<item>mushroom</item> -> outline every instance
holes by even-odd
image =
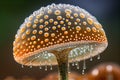
[[[87,74],[89,75],[87,76],[89,80],[120,80],[120,66],[114,63],[104,63],[102,64],[101,64],[97,66]]]
[[[89,58],[103,52],[106,48],[108,44],[105,32],[104,31],[101,24],[96,20],[97,19],[83,9],[79,7],[67,4],[54,4],[50,5],[46,6],[48,7],[43,7],[36,11],[28,17],[25,20],[25,21],[20,27],[15,37],[15,41],[13,43],[13,53],[15,61],[23,65],[31,66],[46,66],[45,70],[47,70],[47,66],[51,66],[51,70],[52,69],[52,65],[56,65],[58,64],[60,76],[60,80],[68,80],[68,63],[75,61],[84,60]]]

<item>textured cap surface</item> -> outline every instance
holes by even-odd
[[[99,53],[103,51],[106,47],[107,45],[107,41],[105,33],[101,25],[96,19],[96,18],[92,16],[86,11],[78,7],[70,5],[64,4],[59,4],[57,5],[53,4],[46,7],[43,7],[36,11],[31,15],[27,18],[26,18],[24,23],[20,26],[20,28],[17,33],[15,37],[15,40],[13,44],[13,52],[15,60],[19,63],[27,65],[40,65],[38,64],[44,65],[43,62],[44,64],[46,60],[51,59],[48,61],[52,61],[53,64],[56,64],[56,60],[54,55],[48,51],[60,49],[62,48],[63,49],[70,47],[75,47],[77,46],[82,47],[78,49],[83,52],[82,48],[86,51],[91,51],[86,48],[86,46],[90,47],[89,44],[93,45],[92,46],[92,48],[88,48],[90,49],[94,48],[93,43],[100,44],[106,44],[103,46],[104,45],[99,45],[103,47],[99,51]],[[95,53],[96,55],[98,52],[97,50]],[[72,57],[72,53],[71,52],[70,57]],[[85,43],[85,47],[84,45]]]

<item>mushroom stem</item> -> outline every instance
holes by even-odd
[[[68,80],[68,59],[65,60],[67,61],[62,62],[61,60],[59,61],[58,59],[58,63],[59,73],[59,80]]]
[[[55,51],[55,55],[57,59],[59,72],[59,80],[68,80],[68,67],[69,69],[68,64],[68,55],[71,49],[72,48],[67,48],[69,49],[65,49],[60,51]]]

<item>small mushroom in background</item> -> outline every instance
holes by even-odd
[[[90,72],[85,75],[83,75],[79,76],[77,80],[120,80],[120,66],[113,63],[103,63],[105,64],[101,64],[96,67],[90,71]]]
[[[72,63],[77,62],[83,60],[84,64],[83,65],[83,75],[84,73],[84,69],[86,69],[85,60],[89,58],[92,60],[92,57],[101,53],[105,50],[108,44],[105,32],[104,31],[101,24],[98,22],[96,18],[80,7],[67,4],[54,4],[50,5],[46,6],[48,7],[43,7],[36,11],[28,17],[25,20],[25,21],[20,27],[15,37],[15,41],[13,43],[13,53],[15,61],[23,65],[30,66],[32,69],[32,66],[40,66],[41,70],[41,66],[45,66],[45,70],[48,70],[47,66],[50,66],[51,71],[52,69],[52,65],[58,65],[59,70],[60,78],[59,80],[68,80],[68,67],[69,67],[68,63]]]
[[[89,73],[89,76],[93,78],[92,80],[120,80],[120,66],[112,63],[108,63],[106,64],[97,65],[99,66],[95,68]]]

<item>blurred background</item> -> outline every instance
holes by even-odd
[[[12,52],[14,37],[19,27],[24,21],[24,19],[34,12],[36,10],[40,9],[40,7],[49,5],[53,3],[57,3],[55,4],[62,3],[71,4],[77,6],[78,6],[86,10],[97,18],[100,23],[102,24],[107,36],[109,44],[107,49],[101,54],[101,59],[99,60],[95,59],[98,57],[94,57],[92,62],[91,63],[88,59],[86,62],[87,62],[87,68],[86,72],[90,70],[95,66],[101,63],[110,62],[120,65],[120,41],[120,4],[119,0],[0,0],[0,80],[10,76],[15,76],[13,77],[19,78],[23,76],[28,76],[38,78],[40,79],[44,77],[48,74],[53,72],[57,72],[57,66],[54,66],[53,71],[49,70],[49,66],[48,69],[48,71],[45,71],[43,66],[42,70],[39,69],[39,67],[33,67],[32,69],[28,67],[21,68],[21,65],[15,62],[13,56],[13,50]],[[75,71],[80,74],[82,69],[77,70],[76,67],[72,67],[71,65],[71,70],[74,71]],[[82,68],[82,62],[80,62],[80,68]]]

